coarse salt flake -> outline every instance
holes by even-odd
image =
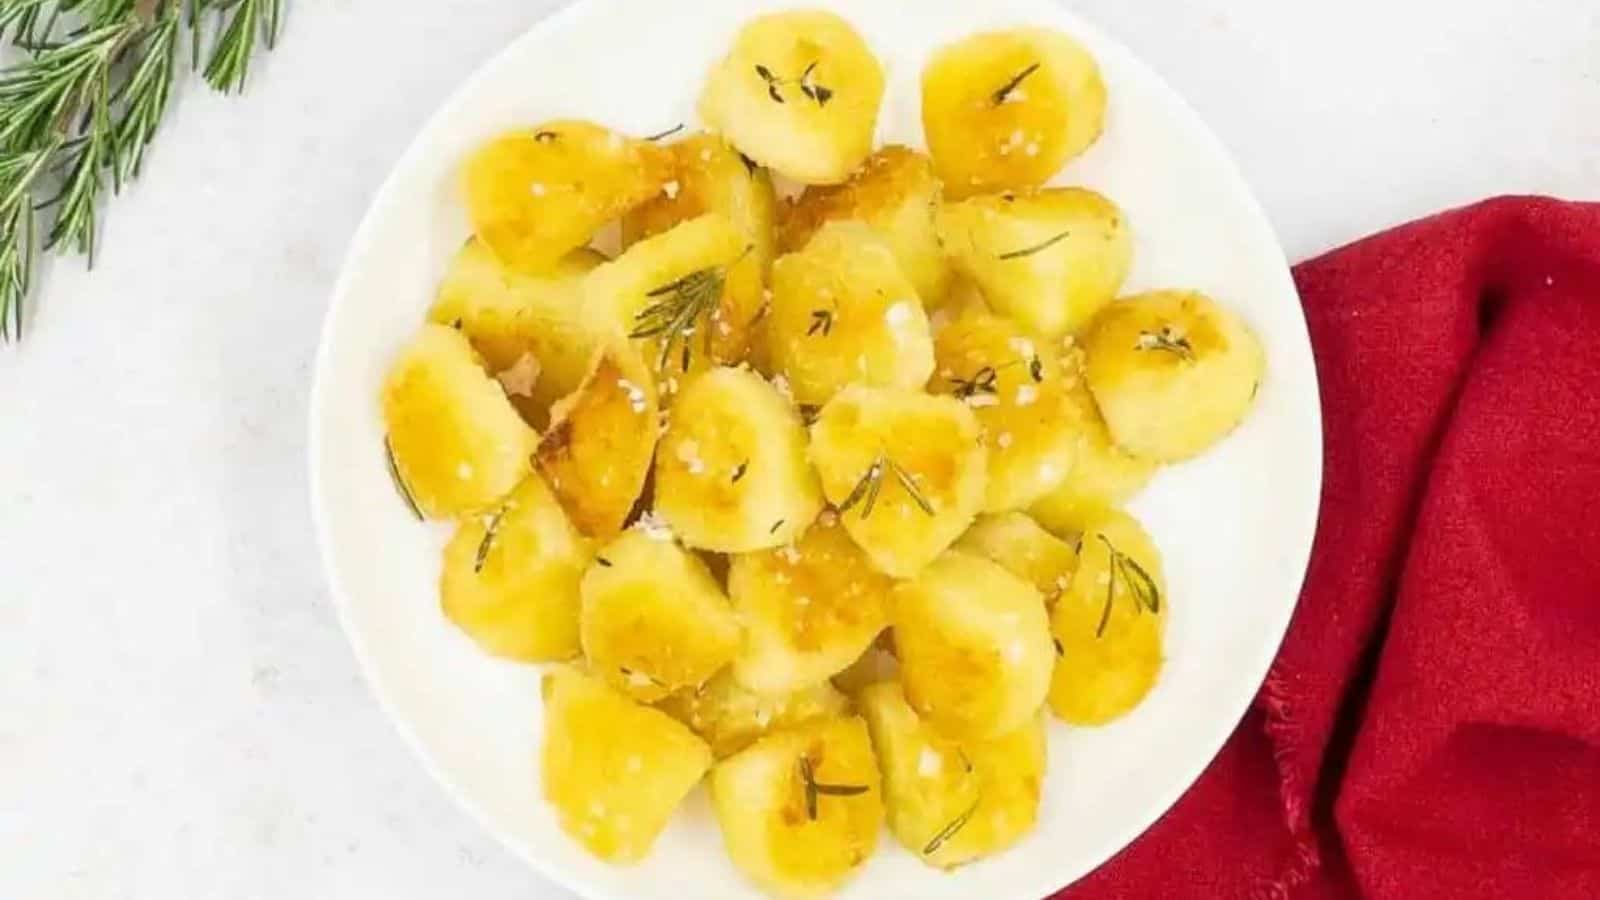
[[[537,182],[532,182],[529,189],[532,196],[541,197],[545,196],[547,192],[547,188],[543,183]]]
[[[996,439],[997,446],[1002,449],[1006,449],[1012,446],[1013,442],[1013,435],[1009,432],[1001,432]]]
[[[671,540],[673,536],[669,525],[653,510],[649,510],[642,515],[635,526],[648,537],[655,540]]]
[[[669,200],[677,197],[680,191],[680,183],[676,180],[672,180],[665,183],[662,188],[662,192]]]
[[[1037,400],[1038,394],[1038,390],[1036,386],[1032,384],[1023,384],[1018,387],[1015,394],[1015,405],[1023,407],[1030,406]]]
[[[969,407],[976,408],[992,407],[999,404],[999,399],[995,394],[979,392],[966,397],[965,401]]]
[[[919,754],[917,771],[922,778],[934,778],[943,770],[943,756],[931,747],[924,747]]]
[[[472,478],[473,474],[473,467],[468,463],[462,462],[458,464],[456,471],[457,478],[464,481]]]
[[[496,376],[507,395],[527,397],[531,396],[542,370],[538,359],[530,352],[524,352],[512,366],[500,372]]]
[[[628,398],[631,409],[636,413],[642,413],[646,411],[648,404],[648,398],[643,389],[626,378],[617,380],[617,386],[625,392]]]

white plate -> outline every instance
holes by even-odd
[[[1124,208],[1137,241],[1130,290],[1167,286],[1199,287],[1240,310],[1266,343],[1270,368],[1251,419],[1204,459],[1163,472],[1134,506],[1164,553],[1172,595],[1167,668],[1146,703],[1111,727],[1085,731],[1052,723],[1048,774],[1038,828],[1015,849],[949,876],[926,867],[884,835],[880,851],[840,896],[848,898],[1034,900],[1084,875],[1134,839],[1174,803],[1214,756],[1257,691],[1289,620],[1309,556],[1320,490],[1321,444],[1318,392],[1307,333],[1281,249],[1254,198],[1216,139],[1169,87],[1121,46],[1049,0],[810,0],[847,16],[866,37],[889,72],[879,138],[921,146],[918,75],[931,50],[980,29],[1026,23],[1058,27],[1082,40],[1101,62],[1111,98],[1105,137],[1057,179],[1105,191]],[[561,116],[590,117],[638,135],[693,121],[694,101],[708,65],[725,51],[736,28],[761,10],[795,5],[781,0],[699,0],[689,3],[584,0],[541,23],[486,65],[434,116],[390,175],[355,238],[330,308],[320,351],[310,422],[313,501],[322,551],[346,630],[384,707],[439,781],[488,828],[541,872],[585,897],[619,900],[753,898],[726,856],[702,791],[692,796],[646,862],[628,869],[599,863],[563,835],[543,801],[535,762],[541,727],[537,669],[489,660],[444,621],[435,595],[441,527],[417,525],[400,503],[385,471],[377,396],[385,367],[421,320],[446,262],[468,233],[455,189],[457,165],[471,146],[501,129]]]

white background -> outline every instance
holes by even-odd
[[[305,0],[294,5],[282,48],[257,71],[247,96],[227,101],[192,89],[179,97],[140,183],[109,207],[102,254],[91,277],[74,260],[52,267],[24,345],[0,349],[0,896],[9,900],[368,897],[566,900],[489,840],[431,783],[382,717],[357,672],[323,588],[307,508],[304,413],[319,322],[347,240],[388,168],[433,108],[481,61],[558,4],[533,0]],[[1405,219],[1498,192],[1540,192],[1600,200],[1600,7],[1591,0],[1348,0],[1335,4],[1265,0],[1073,0],[1072,7],[1129,45],[1187,96],[1235,153],[1296,260]]]

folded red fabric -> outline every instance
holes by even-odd
[[[1505,197],[1417,222],[1330,253],[1295,269],[1316,357],[1325,418],[1325,478],[1317,539],[1294,621],[1265,687],[1222,753],[1177,806],[1129,848],[1084,881],[1056,895],[1067,900],[1166,898],[1309,898],[1559,900],[1600,898],[1600,485],[1600,205]]]

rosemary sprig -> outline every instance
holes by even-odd
[[[993,104],[997,106],[1004,104],[1010,96],[1021,84],[1025,80],[1039,69],[1041,64],[1037,61],[1028,66],[1010,80],[1003,86],[995,91],[992,97]]]
[[[32,268],[40,249],[81,253],[93,264],[100,229],[99,209],[108,181],[114,193],[140,173],[145,155],[167,110],[176,74],[176,58],[187,20],[193,62],[199,67],[205,23],[219,23],[203,73],[210,86],[227,94],[241,89],[260,44],[272,48],[282,22],[283,0],[0,0],[0,32],[28,53],[0,71],[0,340],[21,339],[25,304],[33,284]]]
[[[738,263],[751,250],[748,246],[741,255],[726,266],[716,266],[697,270],[650,291],[646,295],[652,302],[636,315],[633,329],[628,336],[632,339],[662,338],[656,370],[665,372],[673,350],[680,343],[681,368],[685,373],[689,370],[692,351],[692,339],[703,317],[707,316],[718,306],[723,293],[727,270]],[[712,335],[710,327],[706,327],[703,333],[708,354]]]
[[[1106,599],[1096,633],[1096,639],[1102,637],[1108,624],[1119,577],[1125,586],[1125,591],[1133,596],[1135,603],[1135,613],[1142,613],[1147,609],[1153,614],[1159,614],[1161,609],[1161,592],[1154,580],[1141,565],[1119,550],[1102,534],[1096,536],[1106,547],[1110,558]]]
[[[1036,245],[1000,254],[996,257],[1002,261],[1007,261],[1034,255],[1051,247],[1070,236],[1070,230],[1060,233]]]
[[[503,505],[495,512],[486,526],[484,535],[477,549],[473,569],[475,574],[482,571],[497,535],[502,520],[511,505],[508,503]]]
[[[1195,360],[1194,348],[1187,338],[1179,334],[1168,324],[1157,331],[1141,331],[1135,345],[1135,350],[1170,352],[1188,363]]]
[[[747,472],[749,464],[749,460],[747,459],[737,464],[731,475],[730,483],[736,484],[741,481]]]
[[[946,825],[928,841],[922,849],[923,856],[930,856],[938,852],[944,844],[954,837],[969,823],[981,805],[982,798],[981,793],[966,810]]]
[[[998,389],[998,369],[993,366],[984,366],[979,369],[969,378],[958,376],[952,376],[949,380],[956,386],[953,394],[956,398],[964,400],[982,394],[996,394]]]
[[[760,64],[754,66],[755,73],[765,82],[770,100],[783,105],[786,101],[779,88],[787,84],[797,84],[802,94],[824,108],[834,95],[834,90],[816,83],[811,79],[818,63],[814,61],[804,69],[799,77],[794,79],[779,78],[768,66]]]
[[[826,309],[818,309],[811,312],[811,323],[806,333],[808,337],[820,334],[824,337],[830,336],[834,323],[834,311]]]
[[[921,510],[929,516],[936,515],[935,510],[910,473],[885,454],[879,454],[837,509],[840,514],[847,512],[858,504],[863,504],[861,518],[867,519],[874,509],[886,475],[891,474]]]
[[[416,502],[412,493],[399,470],[390,439],[386,436],[384,442],[386,456],[387,468],[395,487],[408,508],[419,521],[424,518]]]
[[[805,801],[808,818],[814,822],[818,817],[818,797],[823,796],[835,796],[844,797],[860,795],[869,792],[869,787],[865,785],[846,785],[822,783],[816,780],[814,769],[809,756],[802,755],[799,760],[799,769],[805,793]]]
[[[649,135],[643,138],[644,141],[653,142],[661,140],[684,130],[685,124],[681,122],[673,127],[660,132]]]

